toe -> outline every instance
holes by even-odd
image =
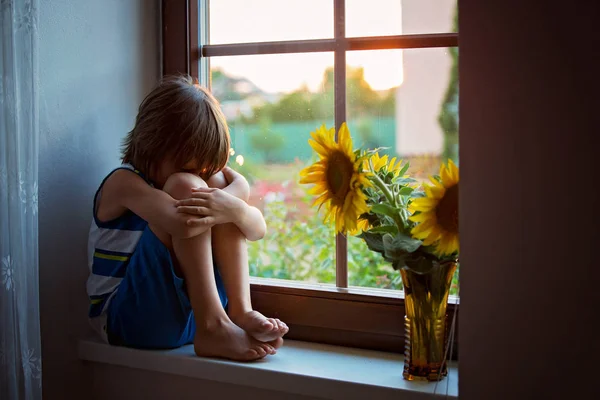
[[[282,333],[284,334],[288,332],[289,330],[288,326],[283,322],[278,319],[275,321],[277,322],[278,330]]]
[[[257,345],[255,349],[254,349],[258,355],[259,358],[264,358],[267,354],[267,352],[264,347],[259,345],[258,347]]]
[[[284,342],[283,338],[280,337],[268,343],[275,349],[276,349],[280,348],[283,344]]]
[[[246,359],[249,360],[254,360],[260,358],[259,352],[257,350],[253,349],[249,349],[246,353]]]
[[[260,325],[262,329],[268,332],[269,331],[273,330],[277,325],[273,323],[274,322],[269,319],[266,319],[262,321],[261,325]]]
[[[264,343],[260,346],[264,349],[265,353],[270,355],[275,354],[275,348],[272,346],[266,343]]]
[[[279,329],[279,325],[276,319],[272,318],[268,318],[268,320],[271,325],[271,331],[275,331]]]

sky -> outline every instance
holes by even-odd
[[[333,0],[210,0],[210,44],[333,38]],[[327,67],[333,65],[333,53],[303,53],[294,54],[218,57],[211,58],[211,68],[219,68],[236,77],[245,77],[267,92],[290,92],[305,85],[312,90],[317,90]],[[402,34],[402,0],[346,0],[346,37],[393,35]],[[402,50],[382,50],[378,51],[356,51],[347,53],[347,66],[364,67],[366,81],[376,90],[382,90],[401,85],[403,79],[402,60]],[[444,2],[457,0],[439,0]],[[409,2],[418,0],[403,0]]]

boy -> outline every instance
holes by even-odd
[[[89,236],[90,271],[87,288],[91,303],[89,317],[93,325],[108,343],[140,348],[172,348],[193,342],[196,355],[244,361],[256,360],[275,353],[288,329],[282,321],[265,317],[252,309],[249,290],[249,277],[246,240],[259,240],[265,235],[266,225],[260,211],[248,205],[249,186],[244,178],[226,166],[230,148],[229,130],[217,101],[206,91],[187,77],[172,77],[163,80],[140,105],[134,128],[125,139],[122,157],[123,164],[104,179],[94,197],[94,216]]]

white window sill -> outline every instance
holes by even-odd
[[[186,346],[175,350],[159,351],[139,350],[112,346],[93,340],[80,340],[79,345],[79,357],[83,360],[219,382],[301,395],[324,398],[365,399],[371,398],[384,399],[423,399],[444,398],[447,390],[448,398],[458,398],[458,373],[456,364],[450,364],[449,375],[435,387],[435,383],[427,382],[406,381],[402,378],[403,364],[403,356],[394,354],[288,340],[276,355],[255,363],[238,363],[221,360],[200,358],[194,355],[192,346]]]

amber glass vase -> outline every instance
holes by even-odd
[[[448,337],[447,303],[453,275],[457,267],[457,263],[450,262],[441,264],[436,264],[429,272],[421,273],[405,268],[400,270],[404,286],[406,315],[405,316],[405,359],[403,377],[408,380],[426,380],[433,381],[443,379],[447,374],[447,367],[444,361]]]

